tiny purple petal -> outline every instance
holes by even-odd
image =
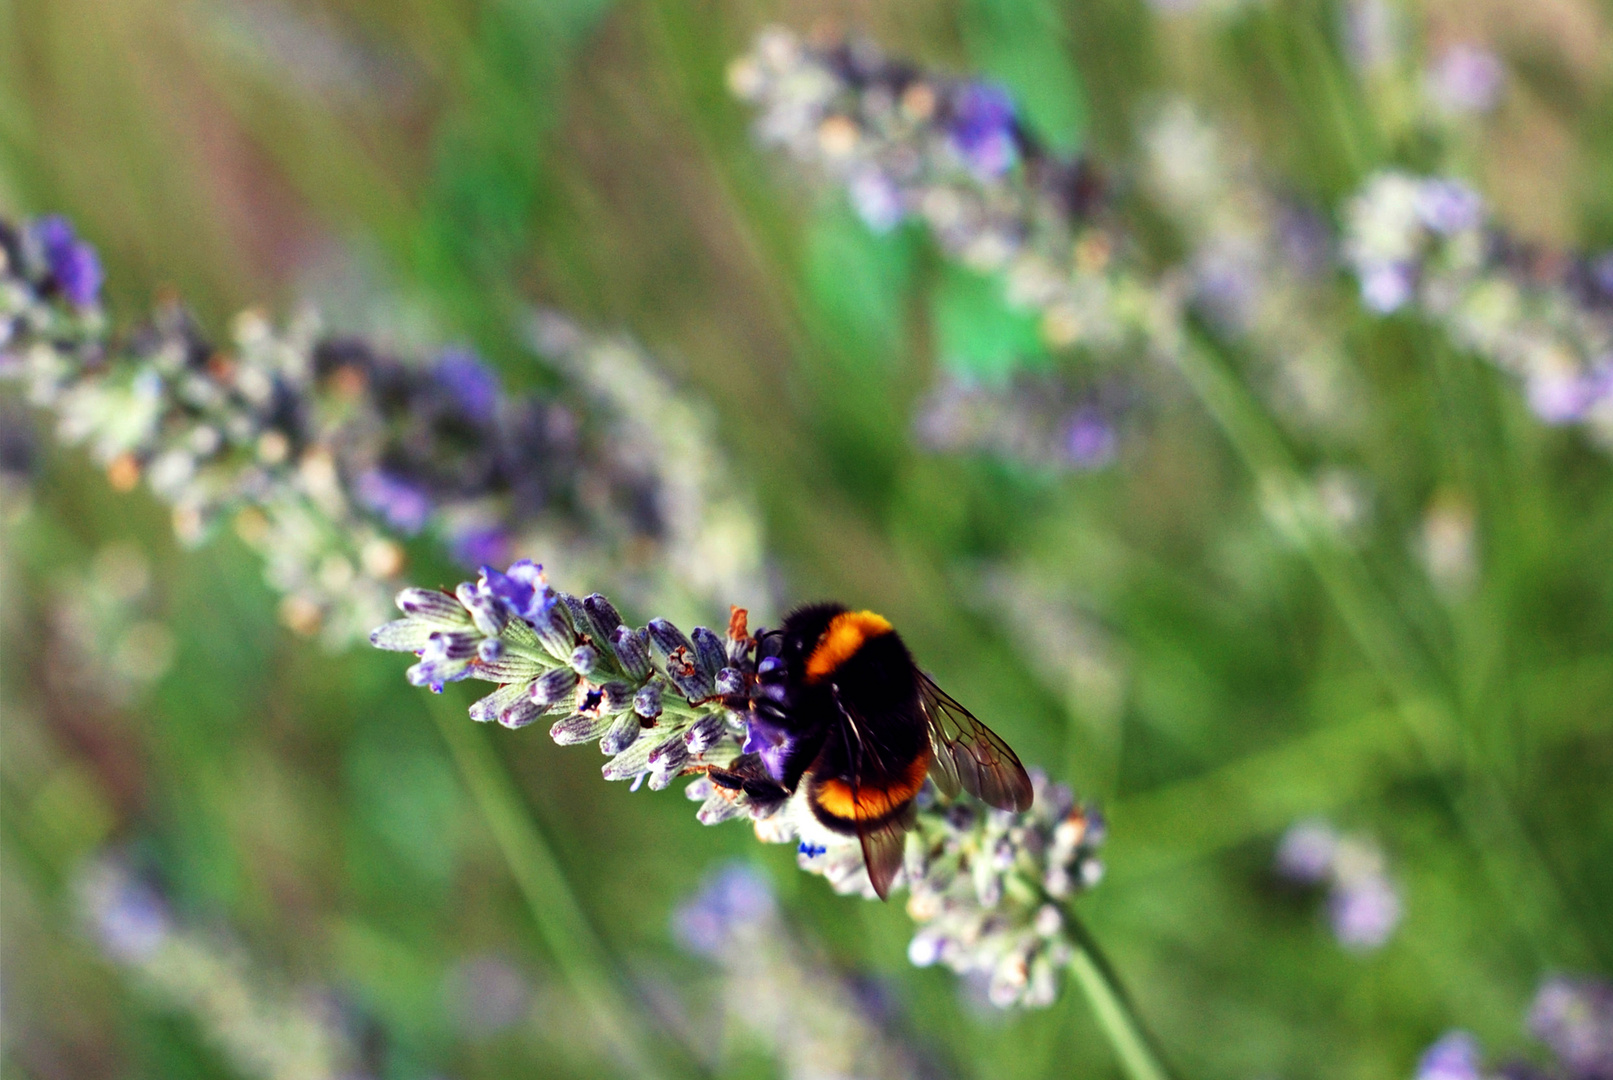
[[[1489,113],[1498,104],[1506,76],[1505,67],[1494,52],[1471,43],[1458,43],[1446,49],[1434,63],[1428,74],[1429,90],[1436,102],[1450,112],[1470,114]]]
[[[1530,1032],[1553,1051],[1572,1077],[1594,1080],[1613,1076],[1613,985],[1596,979],[1553,977],[1541,986],[1530,1009],[1528,1020]]]
[[[1413,274],[1410,267],[1402,263],[1387,263],[1364,267],[1361,272],[1360,285],[1363,303],[1372,311],[1379,314],[1389,314],[1402,307],[1412,299],[1414,289]]]
[[[1331,874],[1334,856],[1338,846],[1338,835],[1326,821],[1319,819],[1308,819],[1296,823],[1285,832],[1277,847],[1275,862],[1277,873],[1287,879],[1301,884],[1314,885],[1323,882]]]
[[[430,518],[433,508],[430,497],[417,486],[378,469],[371,469],[359,475],[354,483],[354,493],[357,501],[399,530],[410,535],[418,533]]]
[[[866,225],[876,233],[888,232],[901,222],[904,212],[900,191],[885,173],[877,169],[870,168],[859,172],[850,179],[848,190],[853,207]]]
[[[709,956],[717,953],[730,942],[735,931],[758,926],[773,917],[776,907],[773,893],[768,882],[753,870],[741,864],[728,867],[711,878],[699,894],[678,909],[673,915],[673,933],[690,952]]]
[[[1453,1031],[1444,1035],[1425,1052],[1419,1062],[1414,1080],[1481,1080],[1481,1068],[1479,1048],[1473,1036],[1463,1031]]]
[[[1118,440],[1113,425],[1095,408],[1088,407],[1077,411],[1070,421],[1065,435],[1064,448],[1068,461],[1076,467],[1083,469],[1096,469],[1111,463],[1115,458]]]
[[[467,529],[454,535],[448,541],[451,554],[456,562],[464,566],[475,567],[504,562],[508,557],[511,544],[508,535],[497,525]]]
[[[1484,200],[1467,185],[1453,180],[1438,179],[1425,182],[1421,187],[1417,201],[1419,215],[1427,227],[1437,233],[1448,236],[1475,227],[1481,223],[1484,211]]]
[[[1352,950],[1371,951],[1384,945],[1402,918],[1402,903],[1392,884],[1385,877],[1374,875],[1338,886],[1329,899],[1329,917],[1335,936],[1342,945]]]
[[[433,372],[437,383],[453,397],[463,411],[473,419],[480,421],[490,420],[496,411],[500,389],[497,377],[474,353],[465,349],[451,349],[442,353]]]
[[[1014,108],[1011,96],[1002,88],[986,84],[972,83],[961,88],[955,97],[948,129],[952,145],[973,171],[985,178],[998,176],[1012,167],[1017,158]]]
[[[746,739],[742,749],[742,753],[758,753],[771,778],[783,783],[786,773],[786,765],[789,755],[796,742],[785,730],[752,715],[746,721]]]
[[[89,307],[97,302],[104,279],[104,273],[96,251],[92,246],[78,238],[72,226],[64,217],[53,215],[38,219],[32,226],[33,236],[42,249],[52,278],[65,297],[78,307]]]
[[[509,567],[507,571],[501,573],[490,566],[482,566],[479,587],[505,602],[521,618],[534,623],[547,618],[557,601],[557,595],[548,585],[543,575],[542,566],[529,560],[520,560]]]

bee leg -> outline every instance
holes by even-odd
[[[790,797],[791,791],[768,774],[758,755],[748,754],[735,759],[727,770],[713,766],[707,771],[713,783],[729,790],[742,792],[754,802],[765,806],[781,804]]]

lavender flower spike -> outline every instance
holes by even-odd
[[[618,624],[618,610],[600,595],[583,600],[551,588],[538,564],[523,560],[501,571],[488,567],[453,593],[408,589],[397,598],[404,617],[373,632],[376,647],[417,654],[408,681],[439,690],[445,682],[477,678],[500,685],[471,707],[472,718],[516,728],[550,716],[551,735],[560,745],[597,741],[608,756],[602,775],[658,790],[682,775],[703,824],[746,817],[762,841],[796,845],[801,869],[824,876],[838,892],[874,896],[857,839],[824,833],[797,801],[756,803],[743,792],[716,785],[707,776],[763,742],[744,702],[772,691],[744,610],[734,609],[725,633],[698,627],[689,633],[660,618],[636,629]],[[1044,1006],[1054,1001],[1060,976],[1080,947],[1069,924],[1068,900],[1098,882],[1103,870],[1095,852],[1105,833],[1101,817],[1039,773],[1033,773],[1035,804],[1027,813],[1004,813],[967,799],[945,801],[932,786],[921,792],[901,876],[909,891],[907,910],[920,927],[909,952],[916,964],[940,964],[984,978],[998,1006]]]
[[[30,403],[52,414],[64,442],[84,446],[120,492],[145,484],[172,512],[175,530],[188,545],[203,542],[225,525],[263,556],[286,624],[342,648],[383,617],[407,567],[406,537],[431,536],[470,566],[496,561],[533,534],[576,536],[581,556],[606,567],[631,561],[655,595],[717,594],[751,578],[760,562],[757,532],[748,504],[734,496],[703,419],[629,343],[594,336],[567,322],[565,335],[535,343],[575,384],[554,397],[508,394],[491,369],[462,348],[421,359],[395,355],[363,339],[326,332],[306,310],[279,327],[254,310],[236,316],[225,341],[213,341],[178,302],[159,305],[146,322],[112,337],[100,306],[103,272],[98,258],[64,218],[50,217],[14,225],[0,218],[0,380],[21,385]],[[548,593],[518,569],[493,583],[530,616]],[[562,618],[544,626],[545,641],[569,655],[575,645]],[[394,628],[381,635],[387,648],[424,649],[424,637]],[[483,621],[500,616],[485,604],[475,607]],[[703,579],[686,572],[693,561],[702,563]],[[726,559],[698,559],[718,549]]]

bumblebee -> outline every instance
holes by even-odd
[[[870,881],[883,900],[902,864],[906,833],[912,826],[914,801],[928,776],[947,797],[963,790],[1002,810],[1023,811],[1033,803],[1032,785],[1019,759],[1005,743],[922,672],[890,623],[878,614],[829,603],[802,607],[788,615],[779,629],[759,633],[757,678],[745,701],[748,736],[743,753],[727,768],[710,771],[714,783],[746,794],[756,803],[780,805],[801,790],[812,816],[831,832],[859,837]]]

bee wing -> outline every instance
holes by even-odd
[[[875,827],[859,827],[858,834],[868,874],[875,891],[881,900],[887,900],[893,881],[904,864],[905,838],[908,827],[905,820],[900,818]]]
[[[920,673],[920,698],[927,720],[933,756],[930,774],[943,794],[954,796],[961,789],[1002,810],[1024,811],[1032,805],[1034,791],[1022,763],[1004,741],[936,685],[927,674]]]

